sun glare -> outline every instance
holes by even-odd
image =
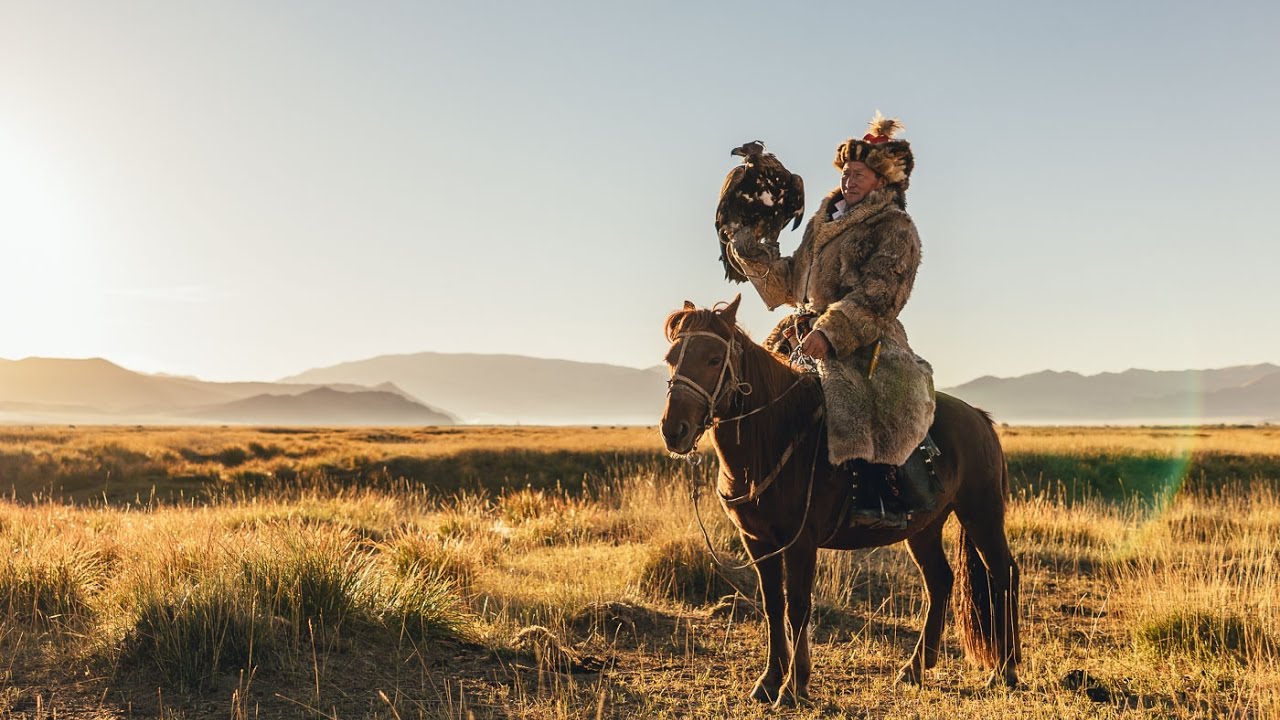
[[[0,129],[0,209],[0,240],[3,244],[7,261],[16,262],[46,254],[65,243],[71,229],[71,221],[65,201],[65,193],[60,190],[53,162],[36,148],[22,141],[11,132]]]
[[[88,249],[84,247],[85,234],[80,221],[83,208],[64,168],[46,147],[0,125],[0,254],[5,272],[0,285],[0,306],[21,311],[8,313],[6,336],[0,343],[0,357],[37,351],[66,332],[65,320],[83,303],[87,289]]]

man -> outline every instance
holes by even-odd
[[[775,238],[736,237],[731,251],[770,310],[785,304],[797,308],[798,314],[783,321],[782,330],[798,330],[799,352],[816,359],[825,397],[831,463],[847,465],[858,474],[859,502],[853,519],[871,526],[902,527],[911,512],[931,503],[931,489],[896,471],[925,438],[935,410],[931,366],[912,352],[898,316],[909,297],[921,259],[921,244],[913,222],[905,210],[907,189],[915,161],[908,142],[891,139],[902,125],[878,115],[862,140],[850,139],[837,148],[834,164],[841,172],[840,186],[825,198],[808,224],[799,247],[791,257],[781,257]],[[777,329],[771,337],[776,340],[784,334]]]

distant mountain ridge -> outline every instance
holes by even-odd
[[[345,392],[324,386],[298,394],[263,394],[190,412],[193,417],[217,421],[252,424],[314,424],[317,418],[323,418],[325,425],[449,425],[455,422],[454,418],[395,393],[384,391],[363,391]]]
[[[1015,423],[1030,422],[1235,421],[1280,421],[1280,366],[1265,363],[1206,370],[1156,371],[1132,369],[1117,373],[1104,373],[1088,376],[1073,372],[1044,371],[1011,378],[982,377],[945,391],[991,412],[1000,420]]]
[[[270,404],[299,423],[323,425],[338,424],[372,424],[405,424],[407,418],[414,418],[413,424],[454,424],[457,420],[449,413],[427,405],[392,383],[384,382],[372,387],[342,383],[324,385],[259,382],[209,382],[187,377],[131,371],[104,359],[27,358],[19,360],[0,359],[0,422],[161,423],[202,422],[270,422],[266,419],[252,420],[251,406],[238,407],[234,403],[266,396],[296,397],[322,388],[337,394],[323,396],[327,401],[258,400],[259,404]],[[287,406],[299,411],[291,415],[283,410]]]
[[[649,369],[512,355],[451,354],[428,352],[402,355],[387,355],[310,370],[283,379],[282,382],[329,383],[340,382],[365,384],[390,380],[414,395],[450,409],[466,422],[500,424],[655,424],[662,413],[666,376]]]

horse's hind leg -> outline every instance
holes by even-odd
[[[1010,549],[1005,532],[1003,498],[1000,503],[974,512],[964,512],[964,508],[957,508],[957,514],[963,526],[962,543],[972,543],[972,548],[960,548],[961,553],[976,551],[985,570],[987,587],[979,590],[986,590],[988,619],[986,644],[994,661],[993,672],[989,684],[1013,687],[1018,684],[1017,667],[1020,657],[1019,616],[1019,599],[1020,571]]]
[[[907,539],[908,547],[923,577],[927,594],[927,607],[925,623],[911,658],[898,675],[898,681],[910,684],[921,684],[925,670],[936,665],[949,600],[954,582],[954,575],[946,558],[942,540],[942,530],[950,514],[946,512],[921,531]]]

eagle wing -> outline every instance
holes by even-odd
[[[784,209],[790,213],[789,217],[793,217],[792,231],[797,229],[803,220],[805,205],[804,186],[802,176],[793,173],[791,174],[790,191]]]
[[[761,156],[759,165],[760,177],[758,184],[760,191],[760,202],[758,206],[757,216],[761,224],[760,229],[762,236],[774,242],[789,223],[793,230],[798,227],[803,218],[804,208],[803,180],[800,176],[791,172],[773,155]]]
[[[733,205],[736,193],[747,173],[748,168],[744,163],[736,166],[728,173],[722,186],[716,211],[716,219],[715,224],[718,232],[723,225],[730,223],[735,215]]]
[[[743,186],[749,175],[750,168],[745,164],[740,164],[732,169],[727,175],[721,190],[716,212],[715,225],[719,239],[720,251],[719,258],[724,267],[726,279],[739,283],[744,282],[748,279],[731,260],[728,246],[732,239],[728,227],[740,226],[743,220],[741,202]]]

